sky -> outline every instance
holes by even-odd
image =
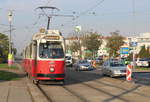
[[[15,29],[12,33],[12,40],[14,44],[14,45],[18,50],[18,52],[21,52],[24,47],[30,42],[33,35],[34,34],[39,31],[40,27],[46,27],[47,23],[47,19],[45,16],[39,15],[43,12],[39,9],[36,9],[37,7],[42,6],[53,6],[59,8],[59,11],[57,11],[53,12],[59,14],[64,15],[70,15],[74,16],[75,20],[73,20],[73,17],[53,17],[51,21],[50,28],[53,29],[57,29],[61,31],[65,37],[66,37],[70,36],[73,31],[74,33],[74,29],[76,25],[80,25],[82,27],[82,31],[95,31],[100,33],[105,36],[108,36],[110,32],[114,31],[119,30],[122,35],[125,36],[135,36],[145,32],[150,32],[150,28],[149,30],[150,24],[150,8],[149,3],[150,5],[150,0],[0,0],[0,32],[4,33],[8,35],[9,35],[9,24],[7,15],[9,10],[13,10],[13,19],[12,24]],[[50,14],[50,11],[46,11],[47,14]]]

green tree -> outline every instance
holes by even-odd
[[[103,40],[100,40],[101,35],[100,35],[97,33],[90,33],[88,34],[83,36],[82,39],[82,44],[87,50],[91,51],[93,56],[94,56],[97,54],[97,50],[98,52],[100,45],[101,47],[102,41]]]
[[[7,61],[8,51],[8,47],[9,41],[8,40],[8,36],[7,36],[4,34],[0,33],[0,63],[5,62]]]
[[[145,48],[145,44],[144,46],[141,46],[141,49],[138,55],[140,59],[141,58],[148,58],[149,56],[149,50]]]
[[[109,48],[109,52],[108,50],[109,53],[110,58],[111,57],[115,57],[119,55],[118,50],[119,52],[120,48],[124,43],[123,39],[124,41],[124,37],[120,35],[120,32],[118,31],[113,32],[109,33],[112,35],[109,37],[108,36],[107,43],[106,47]]]
[[[17,53],[17,49],[16,48],[12,48],[12,52],[14,53],[15,56]]]
[[[77,41],[73,41],[71,45],[68,46],[68,47],[72,52],[76,52],[80,50],[80,46],[78,42]]]

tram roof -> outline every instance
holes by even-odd
[[[36,40],[44,38],[46,36],[51,36],[49,35],[54,36],[62,36],[61,32],[58,30],[46,30],[48,31],[40,32],[39,32],[33,35],[32,40]]]

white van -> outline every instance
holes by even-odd
[[[66,66],[71,66],[72,68],[73,63],[73,59],[71,54],[66,54],[65,59]]]

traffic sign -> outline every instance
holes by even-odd
[[[130,43],[131,47],[136,47],[138,43],[136,42],[132,42]]]
[[[127,81],[131,81],[132,79],[132,65],[127,65],[126,75],[126,79]]]

